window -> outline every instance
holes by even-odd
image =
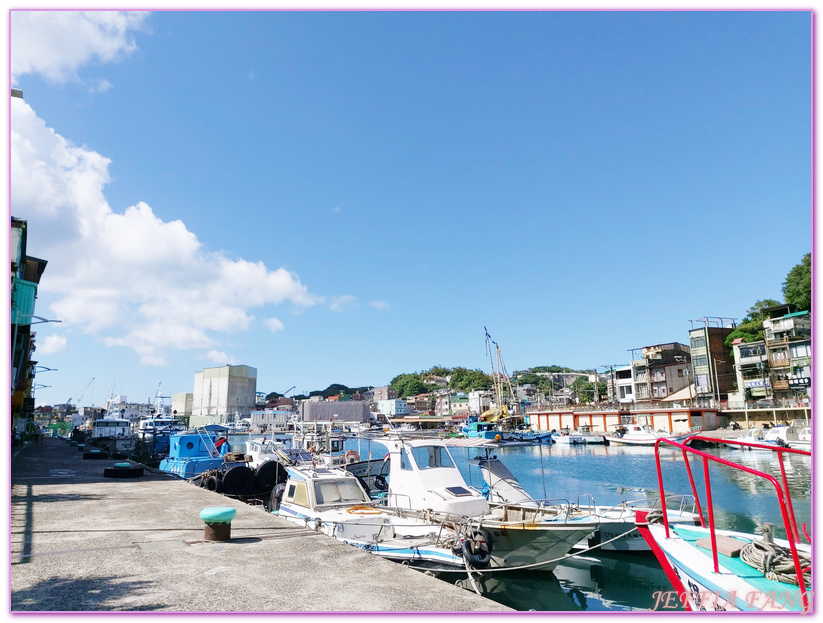
[[[401,461],[401,470],[407,470],[411,471],[412,469],[411,463],[409,458],[405,450],[406,449],[401,449],[400,453]]]
[[[368,502],[362,490],[354,479],[349,480],[331,481],[320,481],[315,484],[315,495],[317,504],[354,503]]]
[[[426,469],[442,467],[453,467],[454,465],[445,447],[439,446],[425,446],[412,448],[412,454],[419,469],[423,470]]]
[[[307,489],[305,483],[299,482],[301,483],[292,483],[289,487],[285,501],[292,502],[297,505],[308,506]]]
[[[707,366],[708,364],[708,360],[707,356],[703,355],[694,358],[692,364],[693,362],[693,366]]]
[[[699,337],[692,337],[690,340],[690,345],[692,349],[699,348],[704,348],[706,345],[706,341],[704,335]]]

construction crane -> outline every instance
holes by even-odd
[[[79,402],[83,397],[85,390],[90,386],[91,386],[95,379],[95,377],[91,377],[93,378],[76,394],[67,399],[65,404],[71,404],[75,401]]]
[[[499,346],[490,336],[486,327],[484,327],[487,352],[490,358],[492,379],[494,383],[497,404],[497,408],[496,412],[482,414],[487,421],[495,421],[501,416],[506,417],[508,414],[508,406],[504,398],[503,389],[504,391],[503,383],[505,380],[511,401],[516,397],[512,386],[511,381],[502,358],[502,353]],[[496,364],[494,358],[494,354],[496,354]]]

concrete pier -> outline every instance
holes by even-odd
[[[81,452],[62,439],[44,438],[41,444],[11,449],[11,508],[10,611],[64,612],[68,611],[303,612],[441,612],[462,611],[513,612],[507,607],[433,577],[386,560],[265,512],[260,506],[252,506],[147,469],[137,478],[106,478],[103,474],[116,460],[84,460]],[[226,542],[205,540],[201,509],[216,506],[234,507],[238,510],[231,524],[231,539]]]

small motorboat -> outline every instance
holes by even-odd
[[[666,440],[659,445],[670,445],[681,450],[685,456],[683,461],[692,491],[698,491],[688,458],[702,460],[707,518],[697,499],[697,508],[700,519],[700,526],[674,525],[666,512],[654,519],[644,512],[637,512],[637,526],[669,578],[674,591],[690,610],[738,611],[811,612],[811,542],[804,523],[802,533],[808,543],[801,542],[801,532],[798,528],[787,483],[783,456],[788,453],[812,456],[808,451],[742,441],[736,443],[776,453],[782,476],[782,482],[773,476],[678,442]],[[739,470],[740,477],[765,481],[764,492],[772,489],[776,503],[780,507],[786,539],[773,538],[773,524],[762,525],[759,535],[719,529],[716,525],[716,510],[711,493],[710,467],[713,463]],[[659,446],[655,450],[660,495],[665,496]],[[713,438],[697,435],[694,440],[713,442]],[[671,456],[678,453],[667,453],[667,472],[670,468]]]
[[[465,572],[467,568],[482,569],[489,566],[492,544],[485,541],[481,533],[474,534],[468,529],[457,528],[455,523],[446,524],[396,512],[392,509],[379,506],[373,501],[356,476],[340,468],[316,466],[310,463],[289,463],[285,468],[289,476],[282,487],[276,487],[269,506],[270,511],[301,526],[312,528],[342,542],[358,547],[381,557],[423,568],[433,568],[439,571],[456,571]]]
[[[554,441],[559,444],[571,445],[594,444],[598,444],[603,445],[607,443],[605,435],[594,433],[589,426],[582,426],[575,431],[564,431],[558,436],[554,437]]]
[[[654,446],[659,439],[666,439],[672,441],[683,441],[687,438],[700,432],[700,428],[696,427],[684,433],[670,433],[663,431],[656,431],[651,426],[643,424],[629,424],[619,428],[617,434],[604,436],[609,443],[630,445],[649,446]]]

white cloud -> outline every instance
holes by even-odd
[[[113,86],[108,80],[104,79],[100,79],[97,83],[91,90],[92,93],[104,93],[110,90]]]
[[[239,362],[235,357],[227,355],[226,353],[214,350],[212,350],[206,353],[206,357],[213,362],[222,365],[226,364],[231,365],[235,365]]]
[[[68,331],[79,331],[95,336],[106,346],[133,349],[143,365],[165,365],[172,350],[201,350],[220,364],[235,360],[217,350],[220,334],[248,330],[254,318],[250,310],[289,302],[302,309],[324,300],[309,293],[296,275],[284,269],[270,269],[261,262],[230,258],[225,253],[208,251],[182,221],[163,222],[144,201],[115,213],[105,198],[104,189],[109,180],[110,159],[86,147],[75,145],[49,127],[23,99],[10,98],[11,140],[11,213],[28,221],[36,236],[28,237],[28,254],[58,261],[51,262],[40,283],[39,291],[53,300],[49,307]],[[136,50],[133,33],[144,27],[147,13],[100,11],[11,11],[12,82],[26,73],[39,73],[52,82],[73,81],[84,64],[116,61]],[[285,329],[275,318],[266,322],[272,331]],[[112,87],[106,79],[97,79],[97,91]],[[56,348],[61,344],[55,339],[42,346]]]
[[[264,321],[266,325],[273,333],[284,330],[285,326],[283,322],[276,318],[269,318]]]
[[[334,206],[336,207],[332,208],[332,212],[336,213],[340,213],[342,210],[340,206]]]
[[[342,311],[346,308],[353,306],[356,301],[356,297],[349,295],[342,295],[340,296],[336,296],[331,298],[330,309],[333,311]]]
[[[388,302],[381,300],[376,300],[369,303],[372,308],[379,310],[384,310],[389,309],[390,306]]]
[[[67,343],[67,338],[63,336],[54,335],[50,335],[42,340],[37,340],[37,353],[43,355],[53,354],[65,350]]]
[[[100,336],[105,345],[132,348],[144,365],[165,365],[168,350],[214,349],[216,332],[230,333],[248,329],[253,321],[250,309],[289,302],[304,309],[322,300],[309,293],[296,275],[284,269],[270,269],[261,262],[227,258],[224,253],[207,251],[181,220],[165,222],[143,201],[117,214],[107,203],[103,191],[109,180],[109,160],[88,148],[75,146],[46,125],[25,101],[11,97],[11,213],[29,221],[30,229],[38,234],[29,238],[29,254],[45,258],[61,258],[50,264],[40,283],[40,291],[57,297],[49,308],[67,327]]]
[[[132,33],[142,28],[148,14],[143,12],[95,11],[15,10],[10,12],[12,85],[16,83],[21,75],[29,73],[39,73],[48,81],[60,83],[75,79],[77,70],[91,61],[112,62],[130,54],[137,48]]]

